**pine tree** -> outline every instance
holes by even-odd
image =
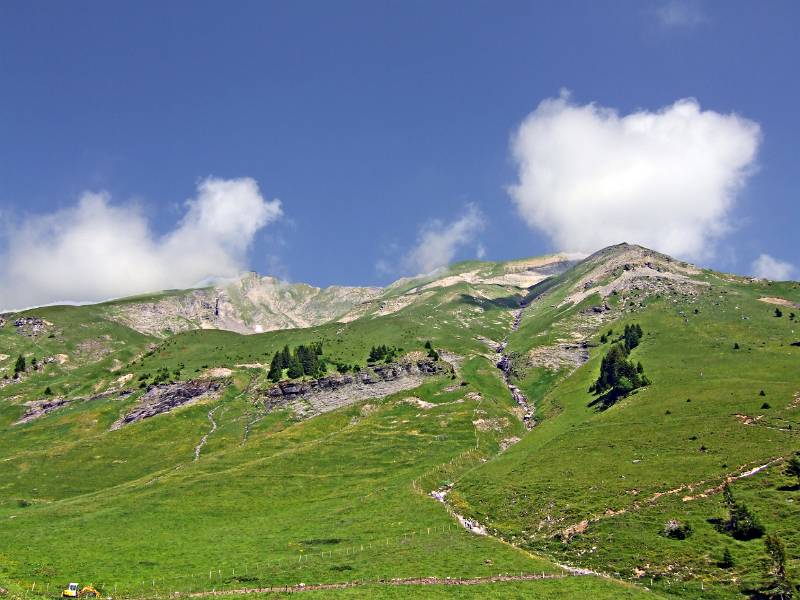
[[[639,345],[643,333],[640,325],[636,324],[632,325],[626,325],[624,329],[623,338],[625,346],[628,351],[632,350]]]
[[[786,468],[784,472],[787,476],[791,476],[797,478],[798,482],[798,486],[800,486],[800,454],[795,454],[788,462]]]
[[[296,356],[302,368],[303,374],[313,377],[317,377],[319,370],[319,361],[317,355],[314,350],[303,345],[299,345],[296,350]]]
[[[24,355],[20,354],[17,359],[15,364],[14,371],[15,375],[26,370],[26,361]]]
[[[290,379],[294,379],[302,377],[304,373],[303,367],[301,363],[298,359],[296,355],[290,355],[288,369],[287,374]]]
[[[718,564],[719,568],[728,569],[732,568],[735,564],[734,560],[729,548],[726,547],[724,551],[721,559]]]
[[[368,357],[368,362],[377,362],[379,359],[379,354],[378,349],[374,346],[372,346]]]
[[[779,318],[783,316],[783,314],[781,310],[779,310],[781,309],[776,307],[774,312],[775,316],[775,317]]]
[[[728,507],[729,515],[728,519],[725,523],[725,528],[735,539],[742,540],[750,540],[761,536],[764,532],[764,528],[753,513],[749,509],[745,504],[736,500],[730,487],[726,484],[723,490],[723,496]]]
[[[786,553],[784,544],[777,534],[769,534],[765,540],[765,548],[772,561],[771,573],[775,578],[773,587],[770,591],[770,597],[792,599],[792,586],[789,581],[786,574]]]
[[[280,365],[281,368],[289,368],[291,361],[292,356],[289,349],[288,345],[285,345],[281,352]]]
[[[282,373],[283,369],[282,364],[282,356],[281,352],[276,352],[273,357],[271,361],[270,366],[268,373],[268,377],[271,381],[276,382],[280,381],[282,377]]]

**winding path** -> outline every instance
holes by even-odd
[[[435,577],[405,578],[372,581],[366,580],[337,583],[307,584],[300,584],[259,588],[247,588],[198,592],[189,594],[190,597],[198,597],[223,595],[284,592],[285,593],[309,591],[345,589],[370,585],[394,586],[415,585],[446,585],[459,586],[488,584],[504,582],[561,579],[572,576],[560,573],[521,573],[516,575],[511,574],[466,578]]]

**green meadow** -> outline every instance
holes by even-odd
[[[138,333],[112,320],[107,305],[43,308],[26,312],[49,323],[41,335],[20,335],[10,320],[0,331],[0,374],[8,375],[0,392],[0,585],[14,598],[54,597],[71,581],[95,585],[105,597],[136,598],[278,586],[352,584],[348,589],[304,590],[309,597],[637,598],[642,597],[730,598],[768,589],[775,575],[763,539],[777,534],[785,546],[787,579],[800,582],[800,487],[783,469],[800,444],[800,330],[800,321],[762,298],[800,303],[800,284],[755,282],[704,271],[691,275],[696,294],[677,288],[634,288],[604,298],[594,290],[578,303],[565,302],[597,263],[591,259],[527,289],[462,281],[422,291],[434,278],[400,282],[386,292],[387,301],[413,294],[401,310],[381,315],[373,311],[353,321],[245,336],[226,331],[196,330],[158,337]],[[266,372],[272,355],[286,345],[321,343],[329,375],[340,362],[365,367],[371,346],[390,345],[401,355],[423,352],[427,340],[454,363],[416,388],[353,404],[304,420],[287,409],[265,410]],[[605,408],[589,390],[612,343],[633,323],[645,332],[629,358],[642,364],[650,383]],[[136,404],[160,372],[165,383],[215,376],[224,387],[219,394],[111,432],[111,425]],[[765,535],[748,540],[734,539],[721,525],[729,515],[720,486],[728,480],[732,494],[760,520]],[[512,381],[535,403],[537,426],[527,431],[497,366],[493,345],[508,337]],[[560,576],[550,579],[454,585],[390,585],[390,579],[491,577],[503,574]],[[590,358],[576,367],[546,368],[532,358],[579,338]],[[27,424],[16,425],[30,401],[65,397],[71,403]],[[12,381],[14,361],[19,354],[49,363]],[[464,263],[448,273],[503,274],[502,264]],[[452,510],[485,526],[490,536],[476,535],[460,525]],[[670,520],[689,527],[684,540],[664,535]],[[571,576],[560,564],[590,570],[600,575]],[[526,303],[519,328],[512,332],[514,310]],[[447,490],[446,505],[430,496],[433,490]],[[726,549],[733,564],[720,566]],[[195,448],[208,436],[196,461]],[[738,476],[767,464],[753,476]]]

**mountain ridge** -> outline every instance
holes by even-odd
[[[7,316],[0,325],[0,455],[0,555],[14,556],[14,563],[0,564],[0,585],[10,579],[38,589],[77,577],[116,582],[120,599],[208,591],[244,585],[238,577],[249,564],[248,586],[296,585],[310,581],[343,586],[366,579],[377,597],[386,578],[471,578],[497,593],[534,594],[543,587],[505,588],[485,578],[496,572],[553,574],[582,573],[552,583],[563,597],[651,597],[720,598],[760,594],[776,582],[764,538],[776,535],[786,547],[788,580],[800,578],[799,490],[787,472],[800,429],[799,327],[800,283],[757,280],[706,270],[637,245],[619,244],[577,261],[553,257],[500,263],[468,261],[431,276],[407,279],[362,301],[281,284],[253,276],[226,300],[250,320],[248,336],[174,315],[210,297],[179,291],[165,328],[138,332],[111,310],[165,299],[157,296],[94,305],[45,307]],[[607,356],[622,353],[642,377],[615,395],[593,391]],[[253,333],[258,317],[243,299],[262,310],[275,305],[283,322],[310,305],[322,323]],[[756,516],[764,535],[739,540],[726,524],[733,509],[729,496]],[[73,552],[75,535],[105,540]],[[267,555],[272,567],[253,570]],[[218,565],[210,584],[207,568]]]

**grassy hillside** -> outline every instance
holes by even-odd
[[[788,578],[800,581],[797,482],[782,472],[797,449],[800,408],[799,340],[800,284],[751,281],[701,270],[633,246],[609,248],[573,266],[553,257],[508,263],[465,263],[436,276],[399,282],[343,322],[250,335],[202,328],[164,337],[139,333],[110,318],[107,306],[49,307],[7,317],[0,331],[0,372],[8,374],[0,389],[0,585],[19,595],[51,595],[70,580],[99,585],[105,595],[134,598],[166,593],[298,585],[359,583],[356,587],[307,590],[312,597],[368,597],[478,595],[502,597],[728,597],[768,589],[774,578],[763,540],[776,533],[786,546]],[[266,372],[272,354],[284,347],[321,342],[329,376],[338,363],[366,366],[370,347],[385,344],[404,357],[424,356],[426,340],[452,365],[415,389],[350,404],[308,420],[284,405],[269,411]],[[600,361],[628,324],[639,324],[645,333],[630,358],[642,364],[651,384],[606,405],[587,390],[598,375]],[[221,391],[114,431],[110,426],[160,386],[209,378],[220,383]],[[719,488],[728,479],[737,502],[746,504],[761,522],[766,534],[744,542],[721,530],[729,512]],[[507,337],[511,379],[535,406],[536,426],[529,432],[496,364],[496,346]],[[435,580],[392,586],[381,581],[429,578],[469,578],[475,585],[451,587]],[[692,530],[683,540],[663,535],[671,519]],[[459,514],[488,529],[490,536],[477,535],[460,525]],[[56,401],[46,415],[15,424],[29,410]],[[561,563],[608,575],[572,576]],[[25,355],[26,368],[14,380],[14,362]],[[42,320],[19,328],[13,321],[26,316]],[[446,505],[429,496],[433,490],[444,491]],[[735,564],[719,566],[726,548]],[[502,572],[520,580],[489,580]]]
[[[577,564],[648,581],[665,591],[677,581],[704,581],[704,595],[725,597],[737,588],[761,587],[769,569],[763,539],[738,542],[708,521],[727,516],[721,493],[709,491],[730,477],[775,460],[773,467],[749,479],[737,480],[730,485],[764,523],[767,532],[778,533],[788,548],[790,578],[799,576],[800,539],[796,534],[798,513],[791,508],[800,499],[791,479],[781,475],[782,463],[799,449],[800,347],[791,346],[800,336],[797,320],[789,320],[790,308],[777,318],[774,305],[758,299],[774,297],[800,302],[800,285],[757,283],[721,278],[713,274],[697,274],[697,295],[673,294],[651,295],[615,314],[592,337],[591,360],[570,374],[563,372],[543,381],[540,368],[520,373],[521,386],[537,399],[541,424],[508,452],[468,473],[456,486],[459,505],[509,539]],[[600,344],[599,335],[613,329],[620,334],[625,323],[639,323],[646,334],[631,356],[643,364],[652,383],[603,411],[588,391],[610,342]],[[566,280],[529,309],[522,326],[509,345],[522,354],[550,343],[563,332],[553,318],[574,325],[582,306],[555,306],[570,282]],[[665,524],[673,518],[692,525],[693,534],[679,541],[662,536]],[[736,565],[726,570],[717,565],[725,548],[731,549]]]

